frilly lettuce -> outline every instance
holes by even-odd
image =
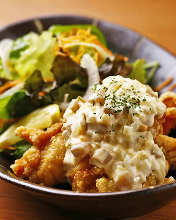
[[[33,110],[34,107],[31,104],[31,100],[30,96],[27,95],[25,90],[24,89],[24,83],[19,83],[19,84],[14,87],[13,87],[2,94],[0,96],[0,107],[1,105],[0,112],[0,118],[3,119],[7,119],[20,117],[28,113]]]
[[[133,66],[132,71],[129,75],[130,78],[135,79],[145,84],[150,82],[153,76],[157,70],[159,66],[159,63],[155,61],[155,62],[146,63],[146,60],[144,59],[138,59],[132,64]]]
[[[0,77],[6,79],[11,80],[9,79],[16,79],[14,78],[13,78],[13,74],[12,71],[9,70],[7,64],[9,56],[9,54],[11,50],[13,42],[11,39],[5,39],[1,41],[0,42]]]
[[[70,81],[72,81],[76,79],[79,80],[80,84],[80,87],[85,88],[87,88],[88,84],[88,78],[86,70],[84,68],[80,67],[80,65],[75,62],[68,56],[60,56],[58,55],[55,59],[53,63],[52,69],[51,69],[56,80],[59,85],[61,85]]]
[[[31,144],[24,140],[20,141],[11,147],[13,147],[16,149],[14,150],[10,150],[9,152],[10,156],[15,157],[13,158],[17,159],[21,158],[26,151],[31,147]]]
[[[112,62],[108,57],[105,61],[99,68],[99,72],[101,80],[102,80],[107,77],[113,75],[118,75],[127,76],[131,73],[132,69],[132,65],[127,63],[125,60],[125,59],[126,58],[121,55],[116,55],[114,58],[114,59]]]
[[[8,65],[11,70],[17,74],[17,78],[25,78],[35,71],[36,70],[40,70],[44,79],[44,80],[48,81],[53,80],[53,76],[50,70],[55,57],[54,51],[56,43],[56,38],[52,37],[52,33],[46,31],[39,35],[35,33],[30,33],[21,38],[20,38],[13,42],[12,50],[11,50],[8,62]]]
[[[10,156],[12,158],[9,158],[13,160],[21,158],[26,151],[32,146],[31,144],[24,140],[23,140],[21,141],[20,141],[13,145],[11,146],[15,149],[12,150],[0,148],[0,152],[4,151],[3,152],[3,154],[6,155]]]
[[[73,61],[67,56],[58,56],[54,59],[51,70],[52,70],[54,78],[53,82],[47,82],[43,79],[41,70],[36,70],[32,73],[30,75],[25,81],[12,88],[8,90],[0,96],[0,118],[5,119],[15,118],[20,117],[29,113],[33,110],[39,107],[47,105],[53,103],[60,103],[64,101],[65,94],[68,94],[68,101],[72,100],[71,99],[84,94],[87,88],[88,84],[88,78],[86,70]]]
[[[146,83],[146,73],[147,73],[145,68],[144,66],[146,63],[147,62],[143,59],[140,59],[136,60],[133,64],[132,72],[129,75],[129,76],[131,79],[135,79],[141,82],[142,83]]]
[[[3,66],[2,62],[2,58],[0,56],[0,77],[2,78],[6,78],[6,73]]]
[[[112,62],[110,59],[106,59],[104,63],[99,67],[99,73],[102,80],[107,77],[113,75],[121,75],[125,77],[128,77],[132,79],[135,79],[145,84],[150,82],[152,78],[157,70],[159,66],[159,63],[155,61],[153,62],[146,63],[146,60],[144,59],[138,59],[134,62],[132,63],[128,63],[123,56],[119,55],[118,54]]]
[[[13,118],[20,117],[28,113],[33,110],[33,106],[31,106],[30,97],[27,96],[25,91],[23,90],[19,90],[13,94],[3,98],[0,98],[0,107],[1,105],[0,112],[0,118],[4,119],[8,119]]]

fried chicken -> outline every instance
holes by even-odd
[[[11,168],[17,176],[23,178],[32,182],[37,183],[43,184],[48,186],[52,186],[56,184],[65,182],[65,175],[63,165],[63,161],[65,154],[65,147],[63,139],[61,133],[58,132],[61,127],[57,124],[51,128],[46,131],[42,131],[38,129],[27,129],[21,128],[17,130],[19,135],[21,130],[21,136],[26,137],[32,143],[37,145],[33,146],[25,152],[23,156],[19,159],[15,161]],[[53,136],[54,133],[59,133],[55,135]],[[45,139],[45,145],[43,144]]]
[[[88,158],[84,158],[83,160],[79,162],[77,166],[76,166],[69,172],[68,177],[69,180],[72,184],[72,189],[73,191],[82,192],[98,192],[98,190],[96,186],[96,179],[102,177],[103,175],[103,169],[93,166],[92,167],[89,163],[89,159]]]
[[[62,123],[55,123],[45,131],[40,129],[32,128],[28,128],[21,126],[17,128],[15,132],[17,136],[21,136],[20,137],[25,139],[26,141],[39,148],[40,148],[46,144],[51,138],[53,136],[60,132],[62,127]]]

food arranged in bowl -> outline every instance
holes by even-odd
[[[167,183],[171,183],[175,181],[173,177],[168,175],[168,171],[176,167],[176,143],[173,132],[176,127],[176,94],[172,92],[167,92],[158,97],[158,93],[153,91],[149,84],[159,65],[157,62],[148,63],[143,59],[139,59],[132,63],[128,61],[128,58],[120,54],[115,54],[108,49],[104,36],[96,26],[90,25],[55,25],[39,34],[31,32],[15,40],[5,39],[0,42],[0,119],[1,123],[0,148],[2,154],[9,157],[12,162],[11,169],[16,176],[31,182],[53,187],[67,183],[71,186],[73,191],[82,192],[109,192],[136,189]],[[163,88],[159,86],[156,90]]]

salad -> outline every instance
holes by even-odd
[[[126,56],[114,53],[108,48],[106,40],[102,32],[95,25],[53,25],[47,30],[43,31],[39,34],[32,32],[14,40],[5,39],[0,42],[0,153],[11,160],[11,170],[16,176],[32,182],[48,186],[71,187],[73,191],[84,192],[104,192],[136,189],[175,181],[172,177],[166,178],[169,169],[175,167],[175,138],[169,136],[171,131],[176,128],[176,122],[172,120],[175,116],[176,95],[172,92],[166,93],[159,98],[157,93],[152,90],[148,84],[151,80],[159,66],[158,62],[147,63],[144,59],[138,59],[134,62],[130,62]]]

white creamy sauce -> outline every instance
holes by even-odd
[[[166,160],[162,151],[154,141],[154,137],[158,134],[154,122],[162,117],[166,109],[165,105],[158,99],[157,93],[153,92],[149,87],[142,84],[136,80],[133,80],[119,76],[111,76],[103,80],[103,83],[94,87],[88,101],[86,101],[79,97],[71,102],[64,115],[63,135],[66,141],[67,152],[64,161],[65,168],[68,172],[84,157],[89,156],[89,163],[98,167],[103,168],[106,175],[111,179],[118,184],[122,178],[126,178],[130,185],[129,189],[142,188],[142,184],[146,181],[147,177],[154,173],[159,184],[163,182],[167,171]]]

